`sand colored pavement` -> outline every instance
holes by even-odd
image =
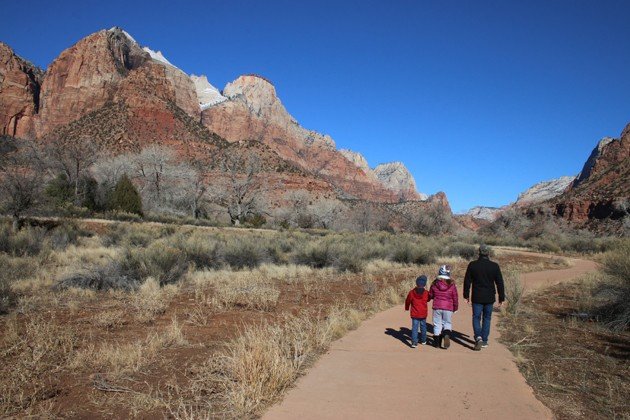
[[[453,330],[458,333],[449,350],[442,350],[427,345],[412,349],[406,343],[410,334],[410,318],[402,306],[391,308],[362,323],[360,327],[334,343],[331,348],[288,393],[282,402],[273,407],[264,415],[264,419],[542,419],[553,418],[551,411],[535,398],[532,390],[518,370],[508,349],[497,342],[498,331],[495,324],[499,314],[495,312],[488,348],[478,352],[472,351],[471,307],[462,301],[459,312],[453,316]],[[551,284],[569,280],[596,268],[594,262],[572,259],[572,267],[565,269],[523,274],[524,284],[529,291]]]

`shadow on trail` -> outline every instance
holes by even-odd
[[[392,328],[386,328],[384,334],[388,335],[400,341],[408,347],[411,347],[411,332],[410,328],[404,327],[399,327],[398,331]],[[451,333],[451,340],[452,342],[474,351],[474,341],[470,339],[469,335],[453,330]],[[435,342],[433,336],[433,325],[427,322],[427,345],[434,346]]]

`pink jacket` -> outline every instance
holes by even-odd
[[[457,287],[453,281],[450,285],[441,279],[436,279],[430,287],[429,296],[433,301],[433,309],[439,309],[451,311],[458,311],[458,298]]]

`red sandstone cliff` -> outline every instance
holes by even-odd
[[[17,56],[9,46],[0,41],[0,134],[21,137],[29,137],[34,133],[35,117],[39,108],[39,93],[43,72],[37,67]]]

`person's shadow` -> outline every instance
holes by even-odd
[[[387,327],[384,333],[400,341],[408,347],[411,347],[411,330],[406,327],[401,327],[397,330]],[[457,344],[474,351],[474,342],[469,335],[453,330],[451,331],[451,341]],[[432,334],[427,336],[427,345],[435,346],[433,335],[433,326],[431,323],[427,323],[427,334]]]

